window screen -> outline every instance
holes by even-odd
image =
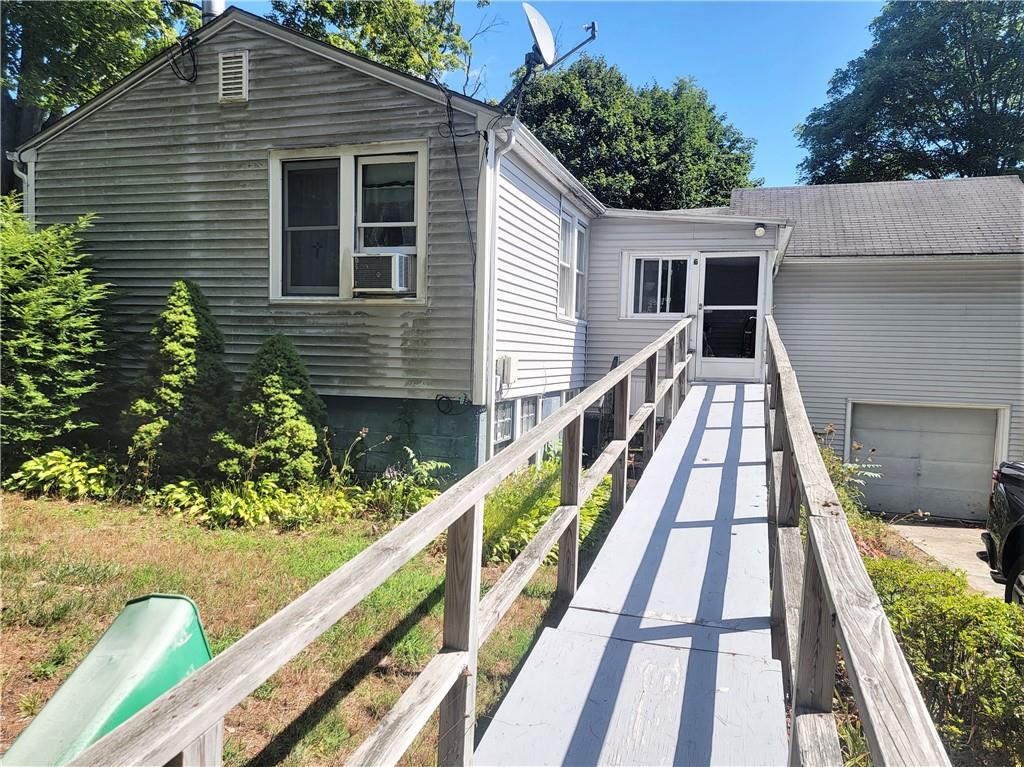
[[[634,261],[632,310],[634,314],[681,314],[685,312],[687,262],[685,258],[662,259],[639,258]]]
[[[283,162],[283,295],[337,295],[339,288],[339,160],[326,160]]]
[[[587,253],[587,242],[586,229],[577,226],[576,235],[575,294],[575,318],[583,318],[585,314]]]
[[[562,218],[560,230],[558,276],[558,312],[563,316],[570,316],[571,308],[573,284],[573,223],[571,219]]]

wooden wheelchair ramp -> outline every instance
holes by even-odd
[[[545,629],[476,747],[476,765],[770,765],[786,763],[788,750],[781,665],[772,658],[768,556],[767,502],[763,386],[746,384],[695,384],[673,420],[557,629]]]

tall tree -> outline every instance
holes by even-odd
[[[870,26],[874,42],[866,52],[832,76],[826,104],[812,111],[797,133],[809,156],[800,165],[805,182],[828,183],[1024,173],[1024,2],[943,2],[889,2]]]
[[[0,143],[5,153],[61,117],[68,109],[81,104],[116,82],[149,57],[174,41],[181,27],[198,25],[199,12],[185,3],[166,0],[59,0],[52,2],[35,2],[24,0],[5,0],[0,6],[2,21],[2,137]],[[2,189],[5,193],[15,185],[11,164],[3,157]]]
[[[428,78],[453,70],[461,70],[470,53],[470,44],[462,35],[461,26],[455,22],[455,0],[435,0],[431,3],[414,0],[378,0],[372,3],[361,0],[272,0],[268,19],[345,50],[354,52],[399,70]]]
[[[728,204],[730,189],[757,183],[751,180],[753,141],[728,124],[703,91],[688,79],[679,79],[670,89],[655,85],[633,88],[616,66],[609,66],[602,57],[583,56],[566,69],[537,75],[525,91],[520,116],[542,142],[605,203],[619,207],[658,209],[684,208]]]

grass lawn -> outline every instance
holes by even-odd
[[[4,493],[2,544],[3,653],[0,749],[4,751],[96,641],[129,598],[154,592],[181,593],[195,599],[214,652],[219,652],[368,545],[383,532],[368,522],[356,520],[283,534],[270,529],[210,530],[132,506],[25,499]],[[444,563],[441,552],[427,551],[396,573],[347,616],[231,712],[227,719],[225,764],[337,765],[366,737],[440,645]],[[478,703],[482,726],[506,689],[511,676],[549,615],[555,579],[553,567],[543,567],[481,651]],[[405,758],[409,764],[433,763],[437,723],[428,726]],[[501,570],[485,568],[484,584],[494,583]]]

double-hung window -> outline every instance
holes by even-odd
[[[558,262],[558,313],[560,317],[581,319],[585,318],[587,251],[588,242],[586,225],[577,218],[567,213],[563,213],[560,219],[560,228]]]
[[[427,142],[394,142],[385,144],[271,151],[270,190],[270,298],[288,300],[342,300],[421,299],[426,283]]]
[[[685,311],[687,272],[687,259],[681,256],[659,257],[638,256],[632,258],[630,265],[629,313],[633,315],[682,315]]]

